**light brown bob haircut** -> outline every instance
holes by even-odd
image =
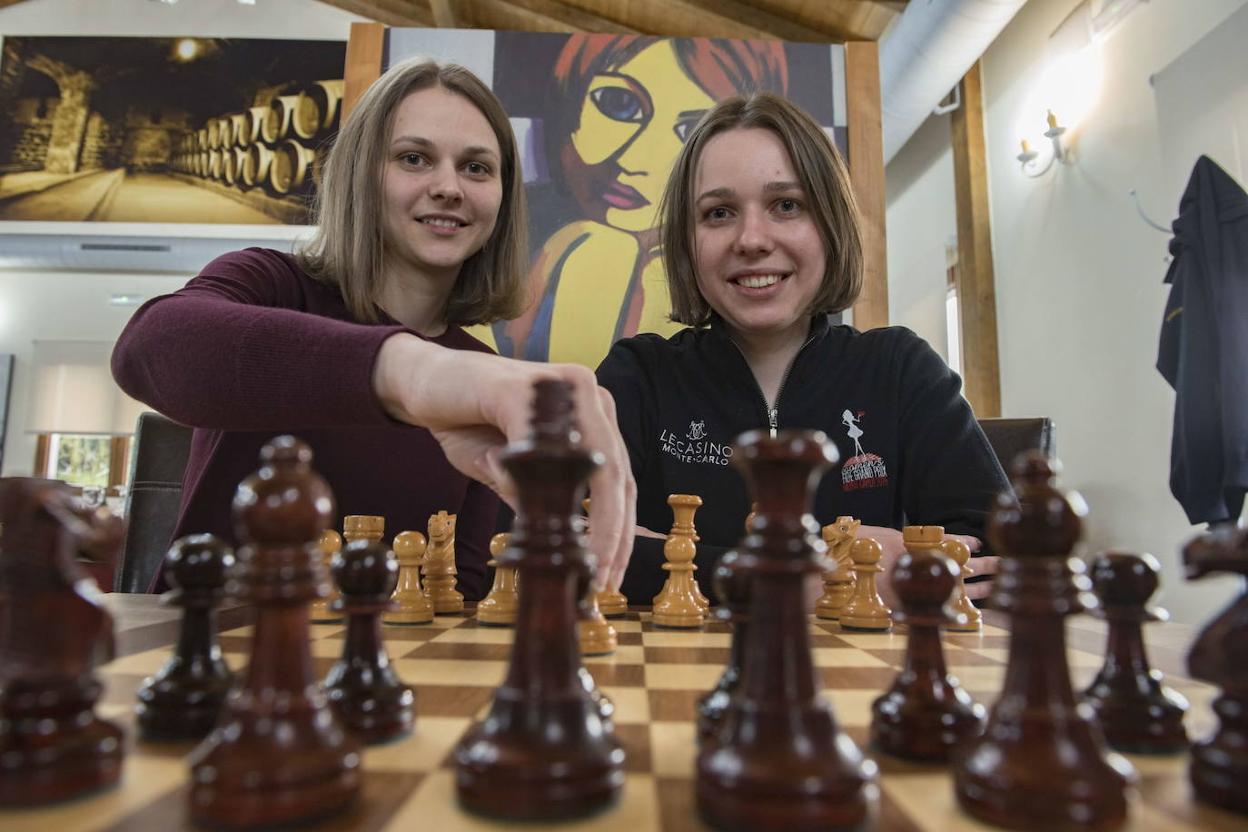
[[[659,207],[663,256],[671,300],[671,320],[696,327],[708,325],[714,313],[698,289],[695,270],[696,176],[701,155],[710,138],[732,129],[759,128],[770,130],[780,138],[793,165],[826,251],[826,271],[820,290],[813,299],[808,314],[835,313],[850,307],[862,289],[864,264],[859,212],[842,156],[822,128],[804,110],[782,97],[766,91],[724,99],[707,112],[692,130],[675,161]]]
[[[359,321],[372,323],[379,320],[375,304],[381,290],[386,248],[383,221],[383,180],[395,110],[410,93],[438,86],[468,100],[486,117],[497,139],[501,154],[502,199],[494,231],[483,248],[464,262],[447,304],[444,317],[449,325],[483,324],[518,316],[526,301],[525,284],[528,263],[527,213],[517,144],[506,113],[496,96],[479,78],[462,66],[415,58],[393,66],[366,90],[341,128],[328,155],[315,204],[317,232],[298,256],[301,267],[316,280],[338,286],[349,311]]]

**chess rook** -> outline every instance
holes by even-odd
[[[1086,829],[1107,830],[1119,827],[1127,818],[1126,788],[1133,771],[1124,758],[1107,751],[1102,734],[1085,709],[1076,708],[1067,659],[1064,617],[1097,606],[1081,562],[1070,554],[1081,533],[1082,498],[1060,492],[1052,485],[1056,466],[1037,451],[1016,459],[1013,469],[1014,494],[1000,495],[988,521],[988,538],[1003,560],[989,603],[1011,617],[1009,655],[1004,686],[982,734],[961,748],[953,765],[957,799],[972,816],[1000,827],[1033,830]]]
[[[508,447],[502,463],[517,485],[519,505],[510,545],[499,558],[501,566],[515,566],[522,589],[509,667],[485,721],[464,736],[455,751],[457,795],[464,806],[473,811],[515,820],[568,818],[593,813],[615,800],[623,784],[624,753],[585,683],[576,637],[578,586],[587,570],[584,540],[573,514],[587,478],[599,462],[581,446],[573,426],[571,387],[566,382],[548,380],[537,382],[531,438]]]
[[[223,658],[217,642],[215,608],[223,598],[227,570],[234,566],[233,549],[212,534],[185,536],[174,542],[165,557],[165,575],[172,589],[163,595],[162,603],[183,608],[178,641],[173,654],[157,674],[147,679],[137,693],[136,717],[140,737],[146,740],[184,741],[203,738],[212,730],[234,677]]]
[[[1181,695],[1162,684],[1162,674],[1150,667],[1143,642],[1142,623],[1168,619],[1165,610],[1145,606],[1157,589],[1160,566],[1151,555],[1140,556],[1121,552],[1109,552],[1097,558],[1092,565],[1092,581],[1100,602],[1099,617],[1106,619],[1109,627],[1105,665],[1082,697],[1095,711],[1108,743],[1118,750],[1131,753],[1171,753],[1184,750],[1188,743],[1182,721],[1189,704]]]
[[[0,480],[0,615],[0,807],[29,807],[68,799],[116,784],[122,771],[123,733],[119,727],[96,716],[93,710],[102,690],[94,668],[114,658],[113,618],[83,585],[91,583],[74,559],[79,544],[97,534],[96,518],[79,516],[72,507],[70,495],[63,485],[45,480],[10,478]]]
[[[861,522],[849,516],[839,516],[834,523],[822,527],[821,536],[828,550],[827,555],[833,566],[823,573],[824,592],[816,603],[816,617],[827,620],[837,620],[853,593],[854,581],[850,551]]]
[[[983,729],[984,711],[960,686],[957,679],[948,673],[939,628],[961,621],[961,615],[953,610],[950,598],[957,582],[958,568],[955,562],[941,553],[943,530],[940,526],[908,526],[902,531],[906,549],[895,564],[890,578],[903,609],[894,616],[898,622],[907,624],[909,630],[903,667],[889,691],[872,703],[871,746],[896,756],[925,761],[946,761],[954,747]]]
[[[733,565],[750,584],[749,626],[737,691],[724,710],[720,727],[705,740],[697,758],[696,795],[699,814],[716,828],[739,830],[818,830],[854,828],[867,822],[874,806],[876,770],[838,726],[828,702],[819,697],[804,601],[804,578],[820,572],[813,535],[819,530],[809,512],[814,483],[836,458],[835,448],[821,432],[783,431],[773,438],[758,430],[738,437],[732,460],[741,469],[758,507],[753,533],[746,538]]]
[[[392,605],[391,597],[398,583],[398,564],[394,553],[378,541],[356,540],[349,543],[334,559],[331,567],[341,595],[332,608],[346,615],[347,629],[341,657],[330,669],[324,682],[330,705],[344,726],[358,739],[369,744],[384,742],[410,732],[413,726],[414,692],[397,677],[385,648],[382,636],[380,615]]]
[[[489,593],[477,606],[477,619],[484,624],[503,626],[512,626],[515,622],[518,605],[518,595],[514,566],[503,567],[499,565],[498,558],[507,547],[510,535],[506,533],[494,534],[489,543],[491,559],[487,564],[495,570],[494,582]]]
[[[309,609],[309,620],[314,623],[336,623],[342,620],[340,613],[331,610],[331,603],[338,598],[336,589],[331,583],[325,596],[314,599],[311,603]],[[343,537],[335,529],[325,529],[318,541],[318,550],[325,564],[327,570],[332,559],[341,549],[343,545]]]
[[[426,537],[418,531],[404,531],[394,537],[393,550],[397,559],[399,568],[398,584],[392,597],[393,605],[381,615],[383,623],[397,625],[423,624],[433,622],[435,615],[433,605],[423,590],[420,580],[420,567],[427,545]]]
[[[313,675],[309,644],[308,602],[325,591],[326,569],[316,543],[333,515],[334,499],[326,482],[311,469],[311,448],[293,437],[279,436],[261,450],[261,468],[241,483],[233,501],[234,526],[241,545],[226,590],[256,607],[249,666],[242,682],[229,692],[216,728],[191,756],[190,816],[193,822],[213,827],[240,828],[301,823],[345,809],[357,796],[360,786],[360,748],[332,715],[326,697]]]

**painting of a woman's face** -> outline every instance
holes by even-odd
[[[641,232],[655,227],[657,207],[672,164],[689,129],[715,101],[682,70],[672,41],[660,41],[646,48],[616,69],[593,76],[580,106],[580,122],[564,152],[564,166],[570,186],[582,210],[589,217],[624,231]]]

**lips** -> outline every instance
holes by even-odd
[[[435,215],[417,218],[421,224],[439,228],[450,229],[459,228],[468,224],[459,218],[450,216]]]
[[[642,194],[635,189],[618,181],[612,181],[602,193],[602,199],[613,207],[623,210],[634,210],[651,204]]]

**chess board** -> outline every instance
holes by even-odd
[[[515,826],[466,814],[456,805],[452,749],[469,726],[483,717],[506,667],[513,630],[479,625],[472,616],[440,617],[431,625],[384,628],[388,650],[399,675],[418,692],[416,730],[411,736],[364,751],[362,798],[351,811],[306,828],[317,830],[490,830]],[[616,733],[627,750],[626,783],[620,802],[596,816],[556,828],[583,830],[701,830],[694,798],[694,704],[717,680],[728,657],[730,634],[726,626],[715,622],[695,632],[656,628],[643,610],[614,621],[621,643],[615,654],[586,660],[599,688],[615,702]],[[106,688],[98,712],[127,728],[129,748],[120,787],[52,807],[0,814],[0,828],[10,832],[61,830],[174,830],[187,828],[188,745],[136,743],[132,710],[136,688],[165,662],[176,630],[171,621],[123,640],[122,655],[102,670]],[[812,648],[821,684],[841,724],[861,747],[866,744],[871,702],[891,684],[904,656],[904,629],[884,634],[842,632],[838,624],[811,619]],[[959,812],[947,768],[902,762],[873,752],[881,771],[877,829],[949,831],[989,829]],[[1140,775],[1127,830],[1245,830],[1248,819],[1192,802],[1186,776],[1187,755],[1129,758]],[[947,663],[975,699],[990,706],[1003,681],[1009,637],[1000,618],[992,614],[981,633],[945,635]],[[1214,725],[1209,705],[1215,690],[1182,677],[1180,639],[1164,637],[1167,624],[1148,627],[1154,664],[1166,671],[1168,683],[1189,698],[1188,733],[1203,737]],[[1099,623],[1079,618],[1070,630],[1070,662],[1077,689],[1086,685],[1100,666],[1104,635]],[[344,625],[313,625],[311,648],[318,673],[322,678],[343,647]],[[229,663],[238,671],[246,663],[250,627],[224,629],[219,641]]]

